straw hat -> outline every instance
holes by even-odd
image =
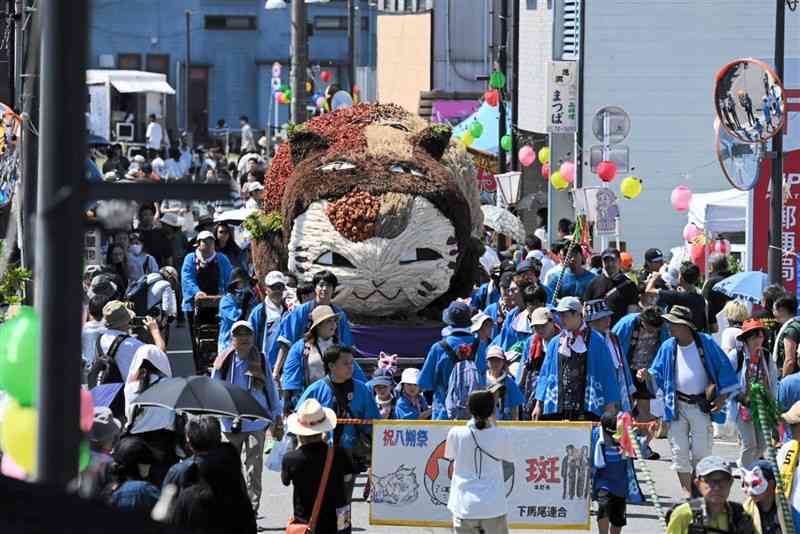
[[[311,314],[312,323],[310,327],[309,326],[309,331],[312,331],[322,323],[327,320],[333,318],[339,318],[338,314],[335,312],[331,306],[324,305],[315,307]]]
[[[293,434],[301,436],[309,436],[333,430],[336,426],[337,418],[335,412],[328,408],[322,407],[316,399],[310,398],[304,401],[298,408],[296,412],[292,414],[288,417],[287,424],[288,431]]]

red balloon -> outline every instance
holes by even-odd
[[[541,169],[541,173],[542,175],[545,179],[549,179],[551,172],[550,165],[548,164],[544,164]]]
[[[499,92],[496,90],[489,90],[484,93],[484,99],[487,104],[493,107],[497,106],[499,102]]]
[[[329,71],[322,71],[320,74],[320,78],[325,82],[329,82],[332,78],[332,73]]]
[[[606,160],[601,162],[600,162],[597,168],[597,174],[600,179],[605,182],[609,182],[613,181],[616,176],[617,172],[617,168],[615,164],[611,161]]]

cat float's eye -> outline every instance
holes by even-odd
[[[356,165],[352,163],[345,161],[335,161],[322,166],[318,169],[324,172],[336,171],[356,169]]]
[[[345,257],[335,252],[328,251],[322,254],[313,262],[319,265],[348,268],[355,268],[355,266]]]
[[[423,261],[433,261],[442,259],[442,255],[430,248],[417,248],[412,250],[407,250],[401,257],[399,263],[402,264],[408,264]]]
[[[417,177],[425,177],[425,173],[413,166],[406,164],[395,164],[390,167],[390,172],[395,173],[401,173],[410,174]]]

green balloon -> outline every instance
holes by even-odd
[[[506,134],[508,135],[504,135],[501,139],[501,148],[505,151],[510,151],[512,148],[512,139],[511,135]]]
[[[285,84],[281,84],[278,89],[278,92],[282,92],[285,93],[288,91],[290,91],[290,87],[289,86]]]
[[[80,445],[79,462],[79,471],[85,471],[89,467],[91,459],[91,455],[90,448],[89,444],[87,440],[83,440]]]
[[[491,88],[497,89],[501,89],[505,87],[506,83],[506,77],[501,71],[495,71],[491,74],[489,83]]]
[[[40,324],[38,316],[34,309],[28,306],[22,306],[17,314],[0,326],[0,389],[4,390],[21,405],[27,407],[31,406],[38,395],[39,343]]]
[[[475,121],[470,125],[469,130],[474,139],[480,138],[483,132],[483,125],[479,122]]]
[[[292,96],[292,92],[290,89],[286,89],[288,90],[284,91],[284,95],[286,96],[287,100],[291,100]]]

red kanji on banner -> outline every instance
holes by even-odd
[[[527,459],[528,468],[527,482],[535,483],[539,482],[556,483],[560,482],[558,470],[559,457],[552,457],[548,458],[541,456],[538,458]]]

